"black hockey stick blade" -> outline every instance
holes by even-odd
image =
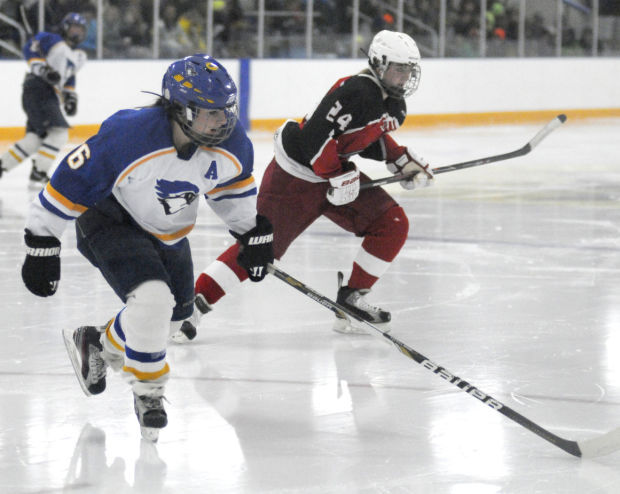
[[[571,455],[578,457],[590,458],[609,454],[620,449],[620,427],[612,431],[584,441],[573,441],[562,438],[543,428],[473,385],[452,373],[442,366],[435,363],[400,340],[370,323],[323,295],[273,265],[269,263],[268,270],[271,274],[333,312],[337,315],[354,319],[379,333],[393,344],[404,355],[481,402]]]
[[[502,161],[522,156],[527,154],[533,149],[547,136],[565,122],[567,118],[565,114],[560,114],[549,122],[529,141],[522,147],[511,152],[444,166],[432,169],[434,175],[483,165],[495,162]],[[409,174],[398,174],[383,178],[369,181],[361,184],[359,189],[361,190],[384,185],[409,179],[413,177],[415,173]]]

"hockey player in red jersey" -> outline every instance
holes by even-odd
[[[362,238],[361,247],[353,262],[351,275],[346,285],[342,285],[342,273],[338,277],[337,302],[370,322],[381,324],[389,322],[391,317],[389,311],[370,305],[364,298],[374,284],[387,270],[406,240],[409,226],[406,213],[386,191],[378,187],[359,191],[360,183],[369,180],[350,160],[354,155],[385,162],[392,173],[419,171],[413,178],[400,184],[407,189],[428,186],[434,181],[430,165],[412,150],[395,142],[389,134],[399,128],[406,116],[406,98],[417,89],[420,79],[420,54],[414,40],[406,34],[383,30],[373,38],[368,51],[369,67],[358,74],[338,80],[323,98],[315,110],[300,122],[290,120],[277,130],[275,140],[275,156],[267,168],[259,190],[257,210],[271,221],[274,229],[274,256],[279,260],[294,240],[320,216],[325,216],[342,228]],[[240,244],[235,244],[224,252],[200,274],[195,285],[196,305],[203,315],[223,296],[248,277],[247,272],[236,263]],[[187,324],[172,337],[178,343],[195,337],[195,329]],[[364,332],[347,321],[337,319],[333,329],[342,332]]]

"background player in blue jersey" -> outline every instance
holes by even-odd
[[[48,172],[61,149],[68,141],[68,124],[61,109],[61,104],[67,116],[74,116],[77,111],[77,95],[75,91],[75,74],[86,62],[86,52],[75,48],[86,38],[86,19],[78,13],[69,13],[62,20],[60,33],[40,32],[27,41],[23,49],[24,56],[30,67],[23,84],[22,105],[27,117],[26,136],[13,144],[0,158],[0,177],[3,171],[10,170],[29,157],[32,157],[31,183],[40,185],[49,182]]]
[[[244,266],[251,280],[260,281],[266,276],[266,264],[273,261],[272,241],[273,235],[270,222],[256,212],[256,186],[253,176],[253,147],[238,119],[237,88],[224,67],[208,55],[197,54],[175,62],[168,69],[162,81],[162,95],[153,106],[134,110],[121,110],[104,121],[98,133],[68,154],[59,164],[50,181],[32,203],[26,225],[25,239],[27,253],[21,276],[27,288],[38,296],[54,295],[60,278],[60,239],[67,222],[76,218],[77,249],[97,268],[125,305],[104,327],[86,326],[63,332],[68,352],[82,388],[87,395],[102,393],[106,385],[106,367],[118,370],[132,387],[136,412],[144,437],[155,439],[168,421],[162,400],[170,369],[166,361],[166,346],[169,334],[178,330],[184,319],[191,318],[194,308],[194,289],[193,266],[187,235],[195,224],[201,194],[240,244],[239,265]]]

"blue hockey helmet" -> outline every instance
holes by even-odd
[[[70,12],[64,16],[61,22],[61,36],[73,49],[83,42],[86,37],[87,29],[87,21],[80,13]],[[79,29],[71,28],[78,25]]]
[[[216,145],[230,136],[234,129],[238,116],[237,91],[236,85],[226,70],[220,63],[210,56],[205,54],[195,54],[172,63],[163,77],[162,86],[162,97],[172,110],[172,115],[184,132],[195,144],[210,146]],[[213,116],[213,121],[218,123],[208,128],[197,129],[196,120],[200,112],[205,112]]]

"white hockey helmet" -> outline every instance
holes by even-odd
[[[419,50],[414,40],[408,35],[404,33],[386,30],[382,30],[375,35],[371,43],[368,51],[369,65],[372,71],[388,94],[393,97],[402,98],[409,96],[418,88],[421,72],[419,63],[421,59]],[[396,71],[402,72],[400,77],[391,72]]]

